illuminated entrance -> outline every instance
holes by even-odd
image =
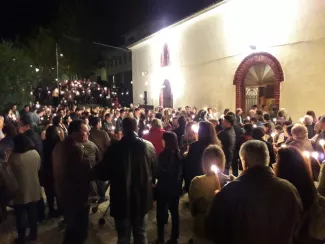
[[[160,106],[164,107],[165,108],[173,108],[173,96],[171,86],[169,80],[165,80],[162,87],[161,86],[160,97]]]
[[[254,105],[261,105],[265,104],[269,108],[273,105],[279,108],[280,100],[280,82],[284,81],[283,72],[281,66],[277,59],[269,53],[255,53],[245,58],[239,66],[234,77],[234,85],[236,85],[236,108],[242,108],[246,113]]]

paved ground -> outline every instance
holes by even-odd
[[[106,224],[103,226],[99,226],[98,221],[102,215],[101,212],[105,211],[109,203],[105,203],[100,206],[100,211],[94,214],[91,214],[90,221],[91,222],[90,227],[88,244],[113,244],[117,243],[117,238],[113,219],[108,215],[106,218]],[[63,232],[58,227],[58,219],[46,221],[39,226],[39,239],[37,244],[58,244],[62,243]],[[191,218],[189,210],[185,205],[188,200],[186,196],[181,199],[180,204],[180,235],[179,244],[186,244],[191,237]],[[16,236],[13,214],[11,214],[8,221],[0,225],[0,244],[11,244]],[[149,241],[152,241],[156,239],[156,224],[155,209],[149,213],[148,229],[147,227]],[[171,225],[169,220],[168,226],[166,229],[166,240],[169,239]]]

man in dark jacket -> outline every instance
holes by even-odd
[[[234,153],[236,142],[236,134],[233,127],[235,120],[234,116],[228,114],[224,116],[224,120],[222,122],[222,126],[224,129],[218,136],[222,144],[223,149],[226,159],[225,174],[229,174],[229,170],[233,160]]]
[[[102,162],[95,166],[93,170],[94,174],[94,178],[105,181],[109,180],[111,185],[110,192],[111,215],[115,220],[116,229],[118,233],[118,243],[130,243],[131,229],[134,237],[134,243],[147,244],[146,225],[147,215],[153,205],[153,191],[152,187],[153,179],[153,175],[156,165],[156,155],[153,145],[149,142],[139,138],[136,133],[137,124],[134,118],[127,117],[122,121],[123,135],[122,139],[110,145],[104,155]]]
[[[269,159],[268,150],[264,142],[252,140],[247,142],[241,147],[240,154],[241,160],[243,164],[244,173],[238,179],[224,187],[215,197],[206,220],[205,226],[207,238],[216,243],[239,244],[291,244],[293,239],[295,228],[299,222],[302,211],[302,203],[298,191],[292,184],[285,180],[276,177],[271,168],[267,167],[269,163]]]

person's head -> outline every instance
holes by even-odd
[[[192,122],[188,122],[186,125],[184,133],[184,138],[187,139],[191,139],[195,138],[196,134],[197,133],[193,130],[193,126],[197,126],[198,129],[198,125],[197,122],[193,121]]]
[[[185,109],[186,113],[190,113],[191,108],[188,106],[186,106]]]
[[[216,133],[215,129],[211,123],[206,121],[203,121],[199,123],[198,137],[198,141],[206,145],[211,145],[209,144],[217,145],[221,145],[221,144],[216,134]]]
[[[258,109],[258,106],[257,105],[253,105],[252,107],[252,111],[253,109],[255,113]]]
[[[106,113],[108,114],[105,114],[105,121],[110,122],[111,122],[112,118],[112,115],[110,113]]]
[[[1,130],[4,126],[4,117],[2,116],[0,116],[0,128]]]
[[[292,137],[292,128],[295,126],[291,124],[291,125],[288,126],[284,128],[285,134],[285,136]]]
[[[266,143],[258,140],[251,140],[246,142],[241,146],[240,151],[240,158],[242,162],[243,169],[244,171],[250,168],[257,166],[268,166],[270,160],[269,156],[269,152]]]
[[[122,124],[122,129],[123,135],[127,135],[132,134],[135,132],[136,132],[137,128],[137,122],[134,118],[126,117],[127,118],[123,119]]]
[[[23,134],[19,134],[14,137],[13,142],[14,145],[13,152],[18,153],[24,153],[28,151],[33,150],[35,149],[35,145],[33,141],[27,136]]]
[[[310,110],[306,112],[306,115],[308,115],[312,117],[313,119],[313,124],[314,124],[318,121],[316,115],[314,111]]]
[[[115,114],[115,118],[119,118],[121,116],[120,111],[116,110]]]
[[[258,128],[253,128],[252,133],[252,138],[256,140],[263,140],[263,138],[265,135],[264,129],[260,127],[256,127]]]
[[[207,115],[207,111],[206,110],[202,110],[200,114],[199,113],[199,118],[203,120],[206,120]]]
[[[68,133],[75,141],[80,142],[84,142],[88,141],[88,137],[89,133],[87,126],[83,120],[75,120],[71,122],[68,129]]]
[[[128,117],[134,118],[134,114],[133,111],[129,111],[127,114]]]
[[[302,120],[303,124],[305,124],[307,126],[309,126],[313,124],[313,117],[309,115],[305,115],[303,118],[303,122]]]
[[[212,114],[212,108],[208,108],[207,110],[208,114]]]
[[[252,124],[256,124],[258,121],[259,120],[255,117],[251,117],[250,121],[251,121]]]
[[[323,131],[325,131],[325,116],[322,116],[319,121],[320,130]]]
[[[262,105],[261,108],[261,109],[263,112],[267,110],[267,106],[266,105]]]
[[[275,129],[278,135],[279,134],[283,133],[283,127],[281,125],[277,125],[276,124]]]
[[[225,115],[223,120],[222,123],[222,127],[226,129],[226,128],[230,128],[234,125],[235,121],[235,120],[234,116],[228,114],[226,115]]]
[[[275,174],[280,178],[287,180],[295,186],[300,194],[304,209],[304,210],[308,210],[311,206],[314,200],[314,197],[316,193],[313,182],[311,169],[310,165],[305,159],[299,150],[293,147],[287,147],[285,148],[280,148],[278,151],[277,162],[275,166]]]
[[[280,109],[278,112],[277,116],[280,118],[286,118],[286,111],[284,109]]]
[[[186,124],[186,118],[184,116],[180,116],[178,119],[178,123],[179,127],[184,128],[185,128]]]
[[[14,104],[13,106],[12,104],[11,110],[14,112],[16,112],[17,108],[18,107]]]
[[[295,140],[303,140],[308,138],[308,131],[306,127],[304,125],[300,124],[295,124],[297,125],[294,125],[291,131],[292,135]]]
[[[248,112],[248,116],[251,118],[255,116],[255,110],[251,110]]]
[[[227,108],[225,109],[223,114],[225,115],[231,110]]]
[[[126,111],[123,109],[121,109],[120,112],[120,117],[123,119],[126,115]]]
[[[166,132],[164,132],[163,135],[162,140],[163,138],[163,147],[166,149],[174,151],[179,151],[178,141],[177,136],[174,132],[168,131]]]
[[[240,115],[239,116],[243,114],[243,112],[241,108],[237,108],[236,111],[236,115]]]
[[[16,125],[11,124],[13,123],[9,123],[5,125],[2,130],[3,134],[7,137],[13,137],[17,135],[17,130],[15,126]]]
[[[266,121],[270,121],[271,119],[270,115],[267,113],[266,112],[263,116],[264,120]]]
[[[33,124],[33,122],[32,118],[28,115],[25,115],[20,118],[19,127],[19,132],[22,133],[23,133],[31,129]]]
[[[141,112],[139,108],[135,108],[134,112],[134,116],[137,118],[139,118],[140,114],[140,112]]]
[[[26,113],[30,112],[30,107],[27,105],[24,106],[24,110]]]
[[[114,132],[114,138],[117,140],[121,140],[123,136],[123,134],[121,130],[116,129]]]
[[[57,126],[63,123],[63,120],[61,115],[56,115],[58,116],[53,117],[52,121],[53,125]]]
[[[222,173],[225,169],[225,164],[226,158],[225,160],[225,155],[221,147],[217,145],[209,145],[204,151],[202,158],[202,168],[204,173],[208,175],[214,173],[211,169],[214,164]]]
[[[258,109],[256,112],[256,116],[260,118],[261,116],[263,119],[263,111]]]
[[[102,125],[101,119],[98,117],[94,117],[90,119],[90,126],[94,128],[101,129]]]
[[[245,132],[246,135],[250,135],[251,136],[252,135],[253,125],[251,123],[248,123],[244,124],[243,128]]]
[[[160,113],[156,113],[155,116],[155,118],[158,119],[162,120],[163,116],[162,113],[158,112]]]
[[[264,123],[263,126],[263,128],[265,132],[265,134],[270,134],[272,130],[272,127],[270,123]]]
[[[158,119],[157,120],[156,118],[152,120],[152,128],[155,128],[162,129],[162,121]]]

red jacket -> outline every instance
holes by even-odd
[[[163,134],[165,131],[165,130],[158,128],[151,128],[148,134],[143,135],[143,139],[147,140],[152,143],[156,151],[157,156],[163,151],[162,138]]]

